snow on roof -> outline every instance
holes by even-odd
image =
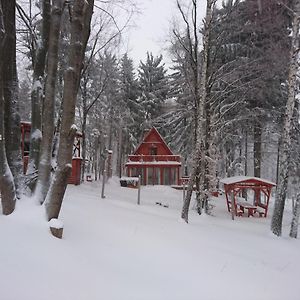
[[[176,161],[131,161],[126,163],[126,166],[135,165],[181,165],[181,163]]]
[[[276,184],[270,181],[260,178],[256,177],[244,176],[234,176],[232,177],[224,178],[220,180],[221,183],[226,184],[230,184],[242,182],[247,181],[254,180],[271,185],[276,186]]]
[[[139,181],[139,177],[130,177],[122,176],[120,179],[120,181],[129,181],[138,182]]]

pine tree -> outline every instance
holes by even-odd
[[[123,141],[125,145],[123,150],[125,155],[131,153],[133,149],[138,143],[139,133],[141,120],[141,105],[137,102],[138,94],[138,85],[134,71],[133,60],[129,58],[127,54],[124,54],[120,62],[120,94],[121,100],[124,104],[123,128],[125,132],[123,132]]]
[[[146,123],[150,124],[153,120],[159,116],[161,111],[162,105],[166,98],[168,90],[168,86],[167,79],[165,75],[166,71],[162,62],[162,55],[157,57],[153,57],[152,53],[147,53],[147,57],[146,62],[140,62],[138,71],[139,81],[139,85],[140,93],[139,102],[142,107],[143,111],[141,112]]]
[[[172,74],[169,75],[169,87],[168,100],[165,105],[164,112],[159,118],[155,125],[160,129],[160,132],[165,132],[166,140],[170,146],[184,157],[185,171],[183,172],[187,173],[187,167],[189,163],[188,158],[192,155],[192,150],[195,144],[193,132],[195,131],[194,108],[194,100],[190,92],[190,81],[188,68],[184,54],[180,55],[178,47],[180,47],[176,42],[170,49],[170,54],[174,57],[173,60]]]

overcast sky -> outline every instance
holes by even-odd
[[[151,52],[155,55],[164,54],[164,60],[167,60],[165,49],[168,45],[167,42],[170,25],[174,15],[177,13],[176,0],[138,0],[139,6],[142,13],[135,18],[135,23],[136,27],[130,30],[129,40],[125,46],[129,52],[129,56],[133,58],[136,64],[138,64],[140,60],[145,61],[147,51]],[[206,0],[198,0],[199,16],[201,19],[204,17]],[[190,0],[181,0],[182,3],[190,3]]]

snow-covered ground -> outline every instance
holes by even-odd
[[[247,300],[300,300],[300,240],[288,238],[290,215],[285,216],[284,236],[279,239],[270,233],[270,218],[253,218],[241,217],[233,221],[226,209],[224,198],[215,198],[214,216],[198,216],[193,210],[190,214],[190,224],[185,224],[180,219],[180,212],[182,201],[182,192],[164,186],[143,187],[141,191],[141,205],[137,206],[137,190],[120,187],[116,179],[112,179],[106,187],[106,199],[101,199],[101,182],[86,183],[80,186],[68,186],[66,198],[62,208],[61,219],[64,223],[64,232],[62,241],[52,237],[48,231],[48,225],[45,221],[43,208],[35,204],[32,199],[24,199],[18,202],[17,209],[10,217],[0,216],[0,300],[7,300],[200,300]],[[157,206],[154,202],[160,202],[170,207]]]

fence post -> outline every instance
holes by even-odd
[[[102,181],[103,179],[102,183],[102,187],[101,198],[104,199],[105,198],[105,194],[104,193],[105,187],[106,173],[106,169],[103,170],[103,174]]]
[[[139,177],[138,184],[138,193],[137,204],[140,205],[140,196],[141,182],[141,175],[139,175],[138,179]]]

